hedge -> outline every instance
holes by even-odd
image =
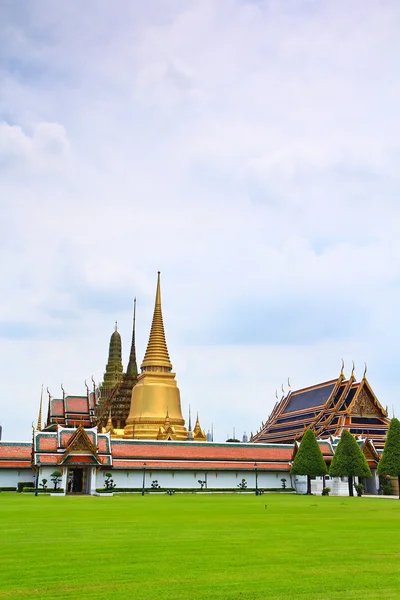
[[[14,486],[12,487],[0,487],[0,491],[7,492],[11,491],[15,492],[16,491],[16,487]]]
[[[34,483],[32,482],[18,482],[17,486],[17,490],[18,492],[22,492],[23,490],[23,488],[34,488]]]
[[[40,494],[47,494],[60,493],[64,493],[64,489],[62,488],[57,488],[57,490],[55,490],[51,488],[46,488],[44,491],[42,488],[38,488],[37,492]],[[33,487],[26,487],[22,489],[23,494],[24,493],[35,493],[35,488]]]
[[[192,493],[213,493],[224,492],[239,493],[248,492],[255,493],[255,488],[247,488],[243,490],[236,488],[203,488],[198,487],[194,488],[173,488],[175,492]],[[140,493],[144,490],[141,486],[140,488],[115,488],[112,490],[108,490],[104,488],[96,488],[96,493],[111,493],[109,492],[118,493]],[[296,491],[292,488],[284,488],[281,487],[277,488],[260,488],[258,492],[271,492],[290,493]],[[166,493],[168,488],[157,488],[157,489],[146,487],[144,491],[147,493]]]

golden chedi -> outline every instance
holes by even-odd
[[[133,388],[130,411],[124,431],[124,437],[139,439],[161,439],[166,434],[165,439],[186,440],[188,434],[182,414],[179,390],[173,373],[165,338],[161,306],[160,273],[158,273],[157,286],[154,313],[147,349],[141,367],[141,373],[136,384]]]

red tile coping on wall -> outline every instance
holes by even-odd
[[[259,445],[249,446],[232,445],[220,446],[209,443],[187,444],[181,444],[175,445],[167,442],[164,444],[136,444],[132,442],[114,443],[111,439],[112,454],[114,458],[123,457],[137,457],[185,459],[245,460],[255,461],[264,460],[291,460],[293,455],[293,447],[267,447]]]
[[[29,458],[30,460],[32,448],[31,444],[27,445],[5,444],[0,444],[0,459],[4,458],[7,459],[24,459]]]
[[[166,470],[197,470],[201,471],[208,470],[248,470],[255,471],[254,462],[241,462],[219,461],[212,462],[206,461],[164,461],[128,460],[115,459],[113,462],[113,468],[143,469],[144,464],[148,472],[153,469]],[[257,464],[257,472],[270,471],[290,470],[291,466],[287,461],[280,463],[271,463]]]
[[[30,460],[28,461],[24,460],[16,461],[4,461],[0,459],[0,468],[30,468],[31,464]]]

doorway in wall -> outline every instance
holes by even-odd
[[[81,494],[86,493],[85,487],[86,479],[86,469],[77,467],[72,468],[68,468],[67,490],[67,493],[72,494]]]

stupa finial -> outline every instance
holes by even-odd
[[[158,272],[155,304],[151,329],[148,343],[144,359],[141,366],[142,370],[149,370],[149,367],[154,369],[161,368],[165,369],[168,371],[172,370],[172,365],[170,360],[166,342],[163,321],[161,303],[160,278],[160,272]]]

